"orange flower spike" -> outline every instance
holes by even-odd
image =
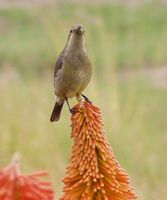
[[[19,159],[18,154],[15,154],[10,165],[0,171],[0,200],[42,200],[53,200],[54,198],[54,193],[49,182],[43,181],[39,181],[39,178],[48,175],[48,173],[44,172],[39,172],[32,174],[28,176],[23,176],[21,173],[19,163]]]
[[[64,194],[61,200],[133,200],[137,198],[134,192],[129,183],[129,178],[126,172],[124,171],[116,160],[114,154],[105,134],[104,127],[102,120],[102,116],[98,107],[85,101],[81,101],[73,108],[78,111],[73,115],[71,119],[72,123],[71,125],[72,129],[71,137],[74,139],[74,143],[72,151],[72,155],[70,160],[70,164],[67,171],[67,176],[64,180]]]

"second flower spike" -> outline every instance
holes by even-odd
[[[54,192],[51,186],[51,183],[49,182],[38,180],[43,177],[48,176],[48,172],[37,172],[27,176],[23,175],[22,174],[20,170],[19,160],[19,156],[15,154],[13,157],[11,164],[6,167],[2,169],[0,169],[0,200],[54,200]]]

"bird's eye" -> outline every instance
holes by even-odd
[[[72,33],[72,30],[70,30],[70,33]]]

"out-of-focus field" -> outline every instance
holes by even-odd
[[[39,7],[35,6],[25,7],[11,6],[0,8],[0,167],[6,165],[15,151],[22,152],[22,167],[25,172],[40,169],[48,170],[54,183],[57,198],[61,195],[62,187],[61,181],[65,175],[65,168],[69,160],[72,143],[70,136],[70,116],[66,105],[64,108],[61,119],[58,123],[50,124],[49,119],[54,102],[53,85],[53,71],[56,58],[64,46],[70,26],[76,23],[82,23],[86,28],[86,45],[93,64],[93,78],[85,93],[93,102],[101,108],[103,115],[106,132],[116,156],[122,167],[126,169],[131,179],[131,183],[135,188],[140,200],[149,200],[166,199],[167,195],[166,185],[167,175],[167,158],[166,154],[167,140],[167,49],[166,41],[167,31],[166,17],[167,13],[167,7],[159,4],[145,4],[135,7],[106,4],[95,5],[79,4],[57,4],[52,7],[48,5]],[[69,101],[74,106],[75,100]]]

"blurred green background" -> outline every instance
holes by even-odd
[[[50,124],[49,119],[55,99],[53,91],[53,74],[56,58],[64,46],[71,25],[78,23],[83,24],[86,30],[86,46],[93,65],[93,76],[90,84],[85,93],[94,103],[100,107],[103,115],[106,133],[117,159],[130,176],[132,187],[133,185],[140,200],[149,200],[166,199],[167,195],[166,185],[167,181],[167,65],[167,6],[166,1],[123,1],[124,3],[114,1],[95,1],[91,0],[84,2],[75,0],[71,1],[38,1],[0,0],[0,7],[0,167],[6,166],[15,150],[22,153],[22,168],[25,173],[39,169],[45,169],[49,171],[56,191],[56,198],[60,197],[63,185],[61,181],[65,175],[65,169],[69,161],[71,149],[73,142],[70,138],[70,116],[66,105],[64,108],[61,119],[58,123]],[[75,100],[70,100],[71,105],[76,104]]]

